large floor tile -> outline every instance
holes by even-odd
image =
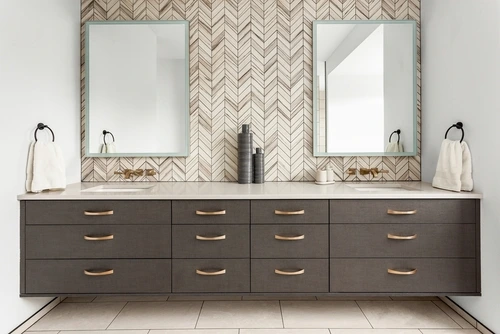
[[[104,331],[62,331],[58,333],[60,334],[148,334],[149,330],[108,330]]]
[[[129,296],[123,295],[125,296],[102,296],[96,297],[93,301],[94,303],[99,302],[122,302],[120,301],[129,302],[150,302],[167,301],[168,297],[169,296]]]
[[[431,301],[359,301],[358,303],[364,313],[374,328],[440,328],[459,328],[461,327]]]
[[[327,329],[241,329],[239,334],[330,334],[329,330]]]
[[[431,301],[440,300],[439,297],[435,296],[392,296],[391,299],[395,301]]]
[[[191,330],[152,330],[147,334],[238,334],[238,329],[193,329]]]
[[[268,301],[291,300],[312,301],[317,300],[315,296],[243,296],[243,300],[258,301]]]
[[[318,301],[314,302],[300,301],[281,301],[284,324],[285,328],[372,328],[370,324],[365,317],[358,306],[355,301]]]
[[[449,316],[458,324],[463,328],[466,329],[470,329],[474,328],[470,323],[463,318],[456,312],[452,309],[445,303],[443,301],[439,300],[440,301],[434,301],[434,305],[435,304],[444,312]]]
[[[58,331],[45,331],[41,332],[37,331],[27,331],[23,333],[30,334],[57,334],[60,332]]]
[[[480,332],[475,329],[421,329],[422,334],[481,334]]]
[[[204,295],[206,296],[200,295],[185,295],[181,296],[170,296],[168,300],[169,301],[206,301],[204,300],[211,301],[237,301],[242,299],[242,296],[228,295]]]
[[[66,303],[88,303],[93,301],[96,297],[67,297],[61,302]]]
[[[392,301],[391,297],[387,296],[371,296],[373,297],[367,296],[318,296],[317,298],[318,300],[331,301]]]
[[[103,330],[107,328],[126,303],[61,303],[32,326],[29,330]]]
[[[421,334],[421,332],[417,329],[330,329],[331,334]]]
[[[204,303],[198,322],[197,328],[282,328],[283,326],[280,308],[278,301],[232,301],[228,302],[220,301],[208,301]]]
[[[202,302],[192,301],[190,302],[178,302],[174,303],[168,302],[136,302],[128,303],[122,311],[110,325],[108,329],[176,329],[181,328],[185,329],[194,328],[201,308]],[[101,303],[94,303],[93,304],[98,305]]]

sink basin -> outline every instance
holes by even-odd
[[[415,191],[415,189],[407,188],[399,184],[354,184],[350,185],[346,185],[358,191],[365,192],[398,192]]]
[[[129,193],[140,192],[150,188],[154,186],[150,185],[122,185],[116,184],[118,185],[101,185],[82,190],[82,192],[99,193]]]

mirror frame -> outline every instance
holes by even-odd
[[[417,132],[418,128],[417,119],[417,51],[418,47],[417,34],[417,22],[413,20],[315,20],[313,23],[313,156],[318,157],[341,156],[417,156]],[[318,95],[317,87],[318,83],[317,74],[317,35],[318,25],[323,24],[408,24],[412,25],[414,50],[413,51],[413,82],[414,86],[413,93],[413,142],[413,150],[409,152],[356,152],[344,153],[318,152],[317,148],[318,144],[317,134],[319,130],[318,127],[319,119],[317,95]]]
[[[89,21],[85,23],[85,109],[84,113],[85,119],[85,156],[98,158],[115,157],[188,157],[190,153],[190,79],[189,75],[190,63],[190,57],[189,50],[190,44],[189,21],[185,20],[149,21],[120,21]],[[148,25],[146,24],[164,25],[181,24],[185,26],[185,54],[186,58],[185,73],[185,105],[186,107],[184,111],[185,116],[186,136],[186,143],[182,151],[178,152],[154,153],[91,153],[89,150],[89,144],[90,138],[88,137],[90,125],[90,112],[89,108],[90,94],[89,83],[90,73],[89,69],[90,61],[90,30],[90,26],[95,25]]]

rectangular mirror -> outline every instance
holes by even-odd
[[[313,21],[313,82],[314,156],[413,156],[417,154],[417,101],[416,52],[417,46],[415,21]]]
[[[135,21],[131,22],[117,21],[95,22],[86,22],[86,87],[85,91],[86,157],[151,157],[180,156],[184,157],[189,155],[189,25],[187,21]]]

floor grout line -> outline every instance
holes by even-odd
[[[458,325],[460,329],[464,329],[464,327],[463,327],[451,317],[448,313],[441,309],[442,308],[438,306],[435,302],[436,301],[431,301],[438,309],[449,317],[454,323]],[[454,310],[451,311],[455,312]]]
[[[285,328],[284,324],[284,320],[282,306],[281,301],[277,301],[279,302],[280,310],[281,317],[282,323],[282,328]]]
[[[368,318],[360,306],[358,302],[359,301],[355,301],[356,304],[360,310],[363,314],[366,319],[372,328],[373,330],[374,328],[374,326],[373,326]]]
[[[128,304],[130,302],[125,302],[125,304],[124,305],[113,319],[106,328],[105,330],[108,330],[111,325],[116,319],[123,310]]]
[[[199,313],[195,324],[194,329],[196,329],[198,325],[199,319],[200,319],[202,310],[204,306],[205,301],[203,300],[201,305]]]

